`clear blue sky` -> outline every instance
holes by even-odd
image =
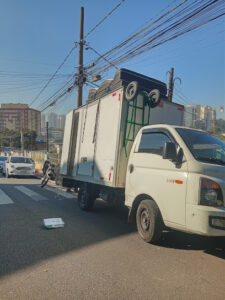
[[[85,15],[85,34],[121,0],[82,0],[0,0],[0,103],[15,102],[30,103],[35,97],[65,57],[79,37],[80,7],[84,5]],[[175,88],[174,101],[183,104],[194,104],[208,105],[217,109],[221,106],[225,106],[225,24],[223,18],[204,26],[197,30],[153,50],[144,55],[139,57],[120,66],[136,71],[163,81],[168,82],[167,71],[173,66],[175,70],[175,77],[181,78],[182,84],[176,81]],[[167,5],[172,1],[126,0],[112,15],[87,38],[93,48],[102,53],[110,49],[116,44],[135,32],[137,28],[156,15]],[[58,104],[53,110],[58,113],[65,113],[76,106],[76,91],[64,101]],[[57,77],[49,88],[40,97],[36,103],[36,107],[56,90],[61,87],[67,78],[63,77]],[[71,74],[77,69],[73,69],[78,64],[78,50],[76,50],[58,74]],[[90,62],[93,57],[89,50],[84,52],[84,64]],[[112,69],[103,75],[105,79],[113,77],[115,70]],[[84,98],[87,97],[88,87],[84,87]],[[225,113],[218,113],[217,116],[225,118]],[[174,1],[175,5],[181,1]]]

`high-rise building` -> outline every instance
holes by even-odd
[[[23,129],[27,129],[35,131],[37,134],[37,136],[40,136],[41,128],[41,112],[37,110],[31,108],[26,104],[15,104],[12,103],[8,104],[1,104],[0,113],[0,129],[4,129],[7,128],[11,130],[17,131]]]
[[[212,129],[213,123],[213,110],[210,106],[192,105],[185,105],[184,108],[184,126],[191,127],[198,127],[201,121],[202,128],[200,129],[210,130]]]
[[[65,125],[65,115],[58,115],[57,118],[57,128],[60,129],[64,129]]]
[[[46,117],[46,121],[48,121],[48,124],[49,128],[57,128],[57,114],[56,114],[52,112],[51,112],[47,114]]]
[[[46,127],[46,117],[44,113],[41,113],[41,127],[42,129]]]

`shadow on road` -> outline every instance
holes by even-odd
[[[85,212],[80,210],[77,205],[76,200],[70,199],[55,201],[55,199],[47,201],[31,201],[25,196],[12,205],[0,205],[0,277],[39,263],[47,259],[89,246],[94,245],[97,243],[132,233],[136,230],[135,225],[127,223],[127,210],[119,208],[112,208],[102,201],[97,201],[93,212]],[[52,218],[54,217],[62,217],[65,223],[65,227],[56,229],[45,229],[42,225],[43,218]],[[44,190],[40,192],[46,195],[46,191]],[[35,186],[31,188],[35,191]],[[51,191],[49,194],[54,195]],[[10,195],[10,191],[6,192]]]
[[[225,238],[223,237],[208,237],[190,234],[171,230],[172,231],[164,231],[162,240],[157,244],[157,245],[161,247],[178,249],[185,250],[200,250],[208,254],[216,256],[220,258],[225,259]]]
[[[62,254],[89,246],[93,246],[97,243],[135,232],[136,228],[135,224],[127,224],[127,215],[128,212],[126,208],[111,207],[102,201],[97,201],[93,212],[84,212],[80,210],[73,199],[60,200],[56,198],[54,199],[54,194],[46,190],[39,190],[44,196],[48,195],[49,201],[32,201],[24,195],[17,193],[16,200],[14,205],[1,205],[0,210],[0,277],[25,268]],[[199,250],[211,255],[225,259],[224,244],[224,238],[209,238],[172,231],[166,231],[163,235],[163,239],[157,244],[159,247],[189,250]],[[44,229],[41,224],[43,218],[52,218],[55,217],[62,217],[65,222],[65,227],[51,230]],[[12,197],[13,190],[10,186],[6,192]],[[31,188],[37,191],[39,187],[32,184]]]

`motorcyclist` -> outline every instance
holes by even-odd
[[[44,163],[42,170],[42,171],[45,176],[47,169],[48,171],[48,169],[50,165],[50,161],[47,159]]]

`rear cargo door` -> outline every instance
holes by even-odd
[[[69,147],[71,136],[71,129],[72,123],[73,111],[71,111],[71,112],[67,114],[66,119],[64,133],[63,144],[61,160],[60,169],[60,174],[64,175],[68,175],[67,174],[68,165]]]
[[[95,146],[94,139],[94,135],[96,124],[96,116],[98,105],[98,101],[95,101],[97,102],[87,105],[84,112],[83,125],[81,131],[81,136],[79,154],[78,169],[77,174],[79,175],[92,176],[93,171],[94,157],[94,152]]]
[[[95,155],[94,178],[95,182],[103,182],[108,185],[113,185],[117,155],[117,151],[119,140],[120,117],[120,113],[122,94],[122,89],[116,92],[105,97],[101,99],[98,120],[98,124],[96,138],[96,151]]]

